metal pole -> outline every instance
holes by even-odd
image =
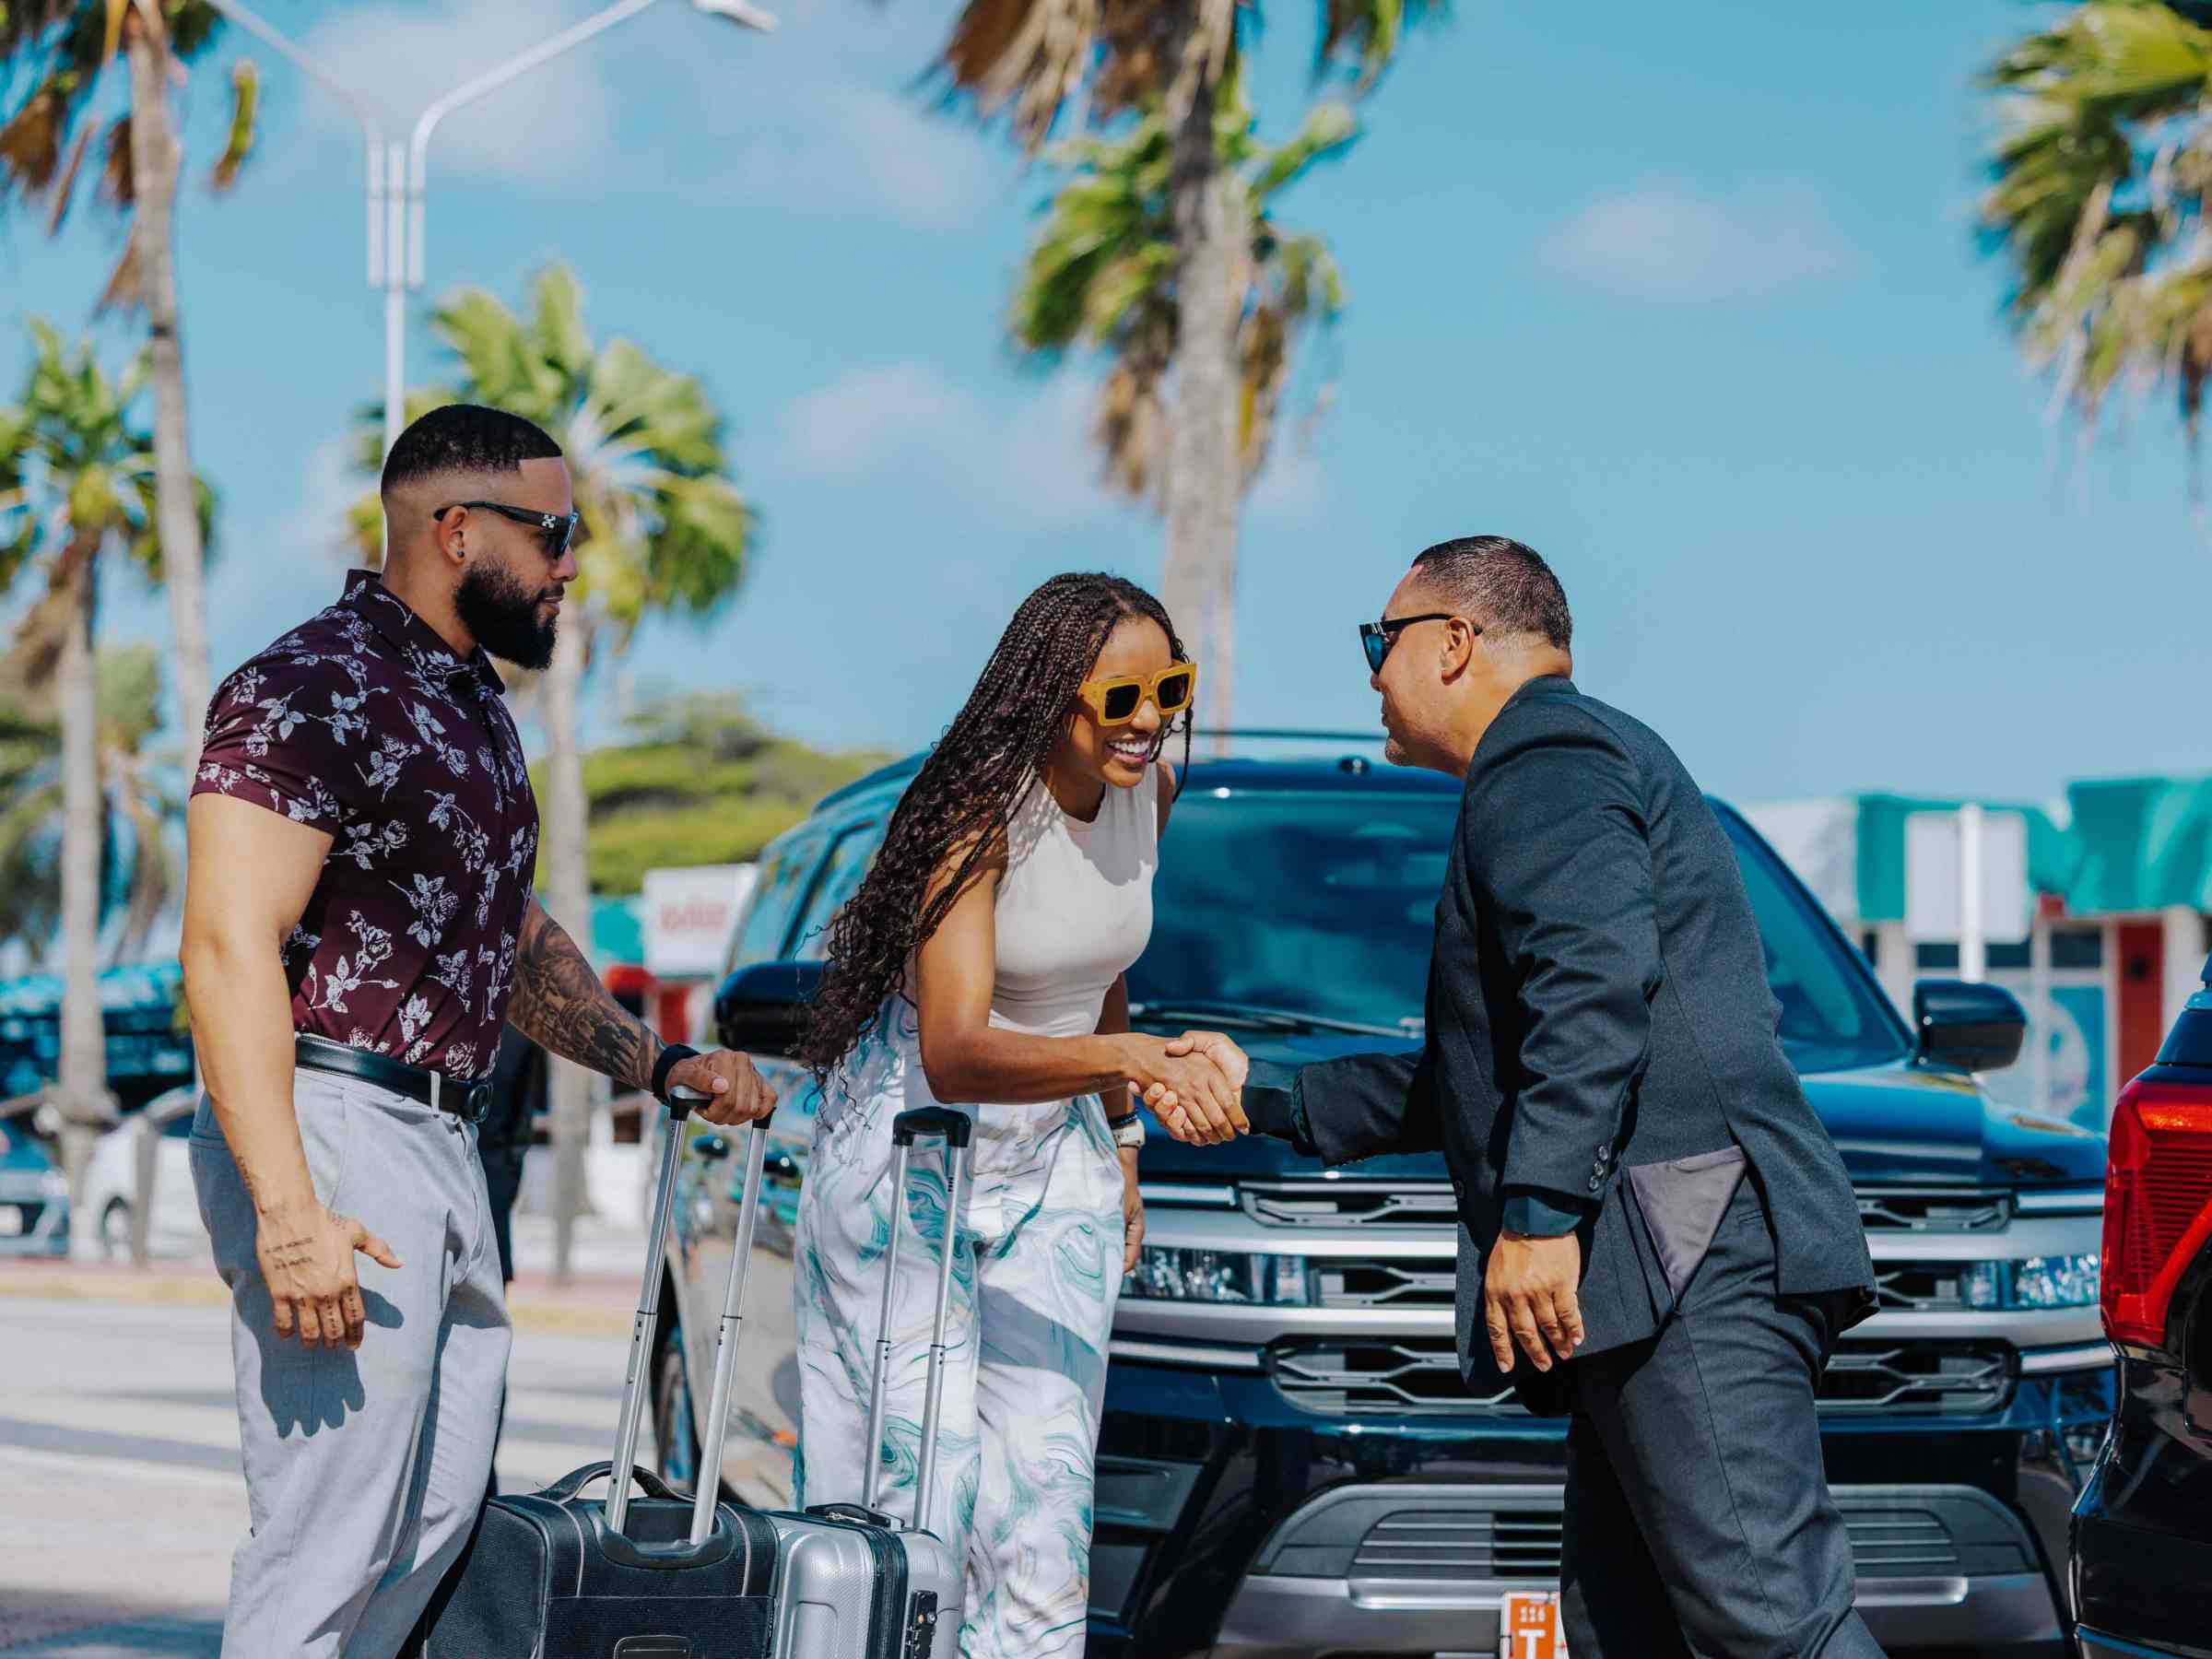
[[[545,63],[641,12],[658,0],[619,0],[614,5],[446,93],[425,109],[415,123],[404,177],[411,229],[407,273],[409,285],[419,288],[424,279],[425,194],[428,148],[434,129],[443,118],[460,107],[506,85]]]
[[[2052,924],[2042,913],[2039,896],[2031,923],[2030,949],[2030,1030],[2032,1110],[2040,1116],[2052,1116],[2052,1041],[2057,1025],[2053,985]]]
[[[1959,811],[1959,976],[1965,981],[1979,982],[1986,977],[1986,955],[1983,880],[1983,808],[1977,803],[1968,803]]]
[[[385,267],[385,347],[383,451],[388,456],[404,428],[406,388],[406,261],[401,253],[406,244],[406,205],[402,192],[395,187],[387,194],[387,241],[390,252]],[[403,177],[406,159],[402,145],[394,139],[387,147],[387,176],[395,181]]]

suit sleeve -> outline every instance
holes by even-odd
[[[1434,1068],[1426,1047],[1418,1053],[1357,1054],[1296,1068],[1255,1062],[1242,1093],[1242,1104],[1253,1130],[1290,1141],[1299,1150],[1334,1166],[1384,1153],[1426,1151],[1441,1148],[1433,1088]]]
[[[1662,980],[1650,845],[1636,767],[1618,737],[1604,724],[1579,711],[1542,708],[1510,712],[1469,778],[1465,853],[1477,900],[1496,929],[1516,983],[1523,1024],[1518,1081],[1501,1182],[1509,1196],[1524,1192],[1550,1206],[1595,1205],[1606,1188],[1627,1100],[1646,1063],[1651,1033],[1650,1004]]]

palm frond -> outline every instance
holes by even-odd
[[[1171,150],[1163,110],[1157,104],[1121,132],[1058,146],[1049,156],[1065,178],[1045,206],[1013,292],[1007,330],[1019,351],[1050,365],[1076,350],[1097,351],[1110,362],[1092,426],[1107,483],[1130,497],[1148,498],[1161,481],[1165,386],[1173,363],[1180,311],[1174,288],[1179,263],[1169,194]],[[1217,150],[1245,218],[1244,296],[1238,324],[1240,452],[1248,480],[1265,465],[1303,337],[1332,326],[1345,304],[1342,274],[1321,238],[1283,230],[1273,219],[1269,203],[1318,161],[1343,152],[1359,136],[1356,120],[1342,103],[1324,103],[1309,112],[1297,135],[1276,147],[1261,144],[1237,79],[1232,78],[1217,108]]]
[[[240,59],[230,71],[231,117],[227,131],[225,145],[210,173],[209,187],[218,194],[232,189],[255,144],[260,83],[257,66],[252,59]]]
[[[2212,228],[2212,31],[2155,0],[2089,0],[2006,49],[1983,75],[1998,122],[1979,220],[1984,246],[2006,262],[2012,278],[2006,309],[2030,364],[2053,375],[2054,403],[2093,426],[2113,392],[2173,387],[2183,426],[2194,434],[2212,363],[2212,282],[2207,281],[2206,239]]]
[[[1317,81],[1340,65],[1349,70],[1359,91],[1371,90],[1395,58],[1406,29],[1426,21],[1441,19],[1446,15],[1445,0],[1324,0],[1312,72]]]
[[[468,288],[446,298],[434,312],[434,333],[457,371],[452,386],[409,396],[410,418],[437,404],[463,400],[497,404],[538,422],[561,443],[584,524],[578,545],[580,622],[588,631],[604,621],[618,650],[641,618],[655,610],[703,615],[729,597],[741,583],[759,535],[756,514],[731,477],[724,418],[697,377],[670,371],[631,340],[595,341],[589,329],[581,286],[568,268],[555,265],[531,280],[528,310],[519,315],[489,292]],[[347,513],[352,540],[371,557],[381,543],[381,512],[372,494],[365,493]],[[353,461],[366,482],[381,465],[382,448],[370,412],[354,437]]]

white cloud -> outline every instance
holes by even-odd
[[[997,510],[1013,510],[1038,523],[1063,524],[1085,519],[1108,505],[1088,432],[1094,387],[1076,376],[1060,376],[1020,407],[1001,415],[924,363],[910,360],[863,368],[801,397],[783,415],[780,450],[783,465],[802,475],[836,479],[897,477],[933,483]]]
[[[552,0],[504,0],[491,6],[466,0],[445,0],[430,9],[392,4],[347,7],[308,34],[306,50],[320,62],[344,65],[347,84],[383,117],[388,135],[405,137],[422,109],[437,97],[575,21],[568,6]],[[511,180],[567,181],[594,172],[614,138],[614,96],[600,75],[601,58],[588,47],[563,54],[452,114],[439,126],[429,157],[433,174],[449,170]],[[319,123],[351,130],[351,117],[319,89],[306,99]]]
[[[1324,494],[1325,474],[1315,453],[1307,444],[1295,442],[1287,447],[1277,445],[1247,498],[1247,509],[1253,515],[1284,517],[1307,516],[1319,509]]]
[[[1631,190],[1596,198],[1554,229],[1539,247],[1547,267],[1630,298],[1678,302],[1759,299],[1846,274],[1856,265],[1856,255],[1811,192],[1796,187],[1768,189],[1723,197],[1671,182],[1649,182]]]
[[[733,124],[718,141],[705,140],[726,156],[733,196],[801,206],[829,206],[881,214],[912,229],[954,229],[971,221],[1006,169],[982,135],[924,108],[913,95],[840,80],[811,86],[786,86],[768,113],[751,102],[705,100],[700,106],[711,123],[720,109]]]
[[[374,486],[353,468],[351,436],[333,436],[312,450],[300,477],[297,499],[276,527],[276,540],[288,554],[320,558],[319,584],[335,591],[340,570],[359,558],[350,540],[347,515],[351,506]]]

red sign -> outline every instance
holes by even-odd
[[[1500,1659],[1567,1659],[1568,1651],[1559,1620],[1559,1599],[1556,1592],[1510,1592],[1503,1600],[1500,1621]]]

